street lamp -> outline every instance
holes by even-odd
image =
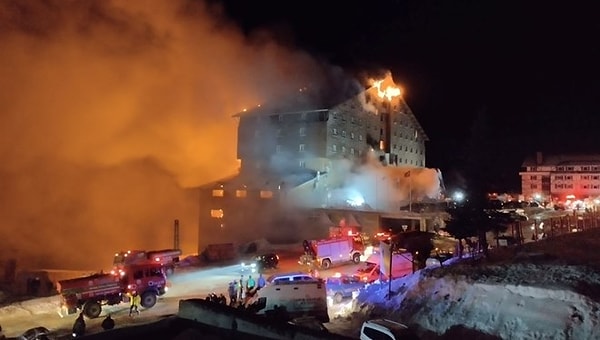
[[[464,199],[464,193],[460,191],[455,191],[453,195],[453,200],[459,203],[461,203]]]

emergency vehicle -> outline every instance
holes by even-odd
[[[307,240],[303,241],[304,253],[300,258],[299,263],[302,265],[307,265],[327,269],[334,265],[352,262],[356,264],[360,263],[362,255],[364,255],[365,247],[362,237],[358,235],[349,235],[347,236],[335,237],[322,240]]]
[[[146,264],[159,264],[164,270],[167,276],[173,275],[176,266],[179,264],[180,257],[182,253],[180,249],[164,249],[162,250],[155,250],[151,251],[139,250],[132,250],[117,252],[114,257],[113,264],[115,273],[121,271],[125,265],[139,264],[137,265]]]
[[[101,313],[102,305],[115,305],[127,300],[127,293],[137,292],[141,297],[141,305],[145,308],[151,308],[156,304],[158,296],[164,295],[167,290],[167,280],[160,264],[123,265],[119,273],[99,273],[84,277],[57,281],[57,290],[61,297],[61,309],[68,314],[72,314],[80,310],[89,318],[97,318]]]
[[[327,295],[325,282],[321,279],[313,278],[307,275],[296,280],[290,279],[280,279],[286,275],[279,274],[277,277],[268,281],[267,285],[257,291],[246,303],[246,308],[256,311],[257,314],[262,315],[278,314],[282,310],[289,318],[293,318],[307,316],[312,316],[324,323],[330,322],[327,307]],[[291,273],[289,277],[300,277],[295,273]]]

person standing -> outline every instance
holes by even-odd
[[[76,319],[73,325],[72,332],[73,337],[79,337],[84,336],[86,328],[85,319],[84,321],[83,313],[80,313],[78,317]]]
[[[101,324],[101,326],[105,331],[113,329],[115,327],[115,323],[110,314],[108,314],[108,315],[103,321]]]
[[[245,296],[244,291],[245,291],[244,282],[244,277],[245,276],[241,275],[240,280],[238,286],[238,290],[239,296],[238,300],[242,303]]]
[[[257,287],[259,290],[265,286],[266,284],[266,282],[262,274],[263,273],[260,273],[257,281],[258,286]]]
[[[247,290],[246,294],[247,296],[251,296],[253,295],[256,284],[255,280],[253,279],[251,275],[250,274],[246,283],[246,290]]]
[[[237,281],[235,280],[231,282],[230,282],[228,287],[228,291],[230,302],[230,306],[232,306],[236,303],[237,297]]]
[[[132,295],[131,293],[128,294],[130,299],[130,304],[129,317],[130,315],[131,317],[134,312],[138,315],[140,314],[139,307],[141,303],[141,298],[138,294],[137,291],[133,291]]]

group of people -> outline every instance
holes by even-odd
[[[231,281],[228,286],[229,304],[231,307],[239,303],[243,304],[247,298],[253,297],[257,290],[261,289],[266,285],[266,281],[261,273],[256,281],[250,274],[247,280],[244,280],[244,275],[241,275],[239,281],[235,280]]]
[[[85,335],[86,325],[83,313],[80,313],[76,319],[73,325],[72,330],[72,337],[80,337]],[[135,312],[138,316],[140,313],[139,309],[141,304],[141,296],[135,291],[126,294],[129,298],[130,304],[129,312],[129,316],[132,316]],[[110,314],[102,321],[101,326],[104,330],[110,330],[115,327],[115,323]]]

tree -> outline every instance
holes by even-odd
[[[478,235],[478,227],[484,219],[482,214],[479,212],[483,212],[466,205],[463,205],[447,210],[451,217],[449,221],[446,224],[445,230],[459,241],[458,250],[458,257],[461,258],[464,250],[462,241]]]

